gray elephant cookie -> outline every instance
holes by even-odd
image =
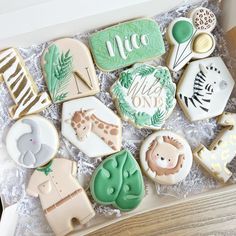
[[[19,164],[27,168],[35,168],[44,165],[54,157],[57,151],[58,147],[58,136],[57,132],[55,128],[49,121],[42,117],[37,115],[36,115],[23,118],[15,123],[11,128],[8,133],[6,141],[8,152],[13,159]]]

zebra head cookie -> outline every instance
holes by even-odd
[[[38,115],[32,115],[23,118],[14,123],[10,129],[7,135],[6,140],[6,145],[9,156],[20,165],[26,168],[35,168],[43,165],[47,163],[56,155],[58,148],[59,144],[59,140],[57,131],[53,124],[49,121],[43,117]]]
[[[159,66],[160,67],[155,67],[145,64],[136,64],[134,67],[122,72],[119,78],[111,88],[111,93],[116,105],[118,111],[123,119],[129,121],[138,128],[143,128],[160,129],[173,110],[176,104],[175,95],[176,86],[172,81],[171,75],[168,68]]]
[[[217,116],[223,112],[232,91],[235,83],[231,75],[223,61],[220,57],[214,57],[195,61],[190,63],[184,72],[184,73],[178,84],[177,89],[177,99],[179,104],[183,110],[188,119],[192,121],[205,119]]]
[[[63,103],[62,116],[62,135],[66,138],[88,156],[91,157],[97,157],[112,154],[120,150],[121,146],[121,133],[122,131],[120,118],[95,97],[87,97]]]
[[[17,50],[13,48],[10,48],[0,51],[0,80],[2,79],[4,80],[12,98],[15,104],[9,108],[9,113],[12,118],[15,119],[31,114],[38,113],[48,107],[51,103],[49,95],[45,92],[39,93],[35,84],[22,58]]]
[[[211,33],[216,25],[216,17],[212,11],[208,9],[203,7],[199,7],[190,12],[189,18],[183,17],[178,18],[171,22],[168,28],[167,34],[167,38],[171,45],[171,49],[167,58],[167,64],[169,68],[174,71],[178,71],[184,67],[192,58],[206,58],[214,51],[216,43],[214,37]]]
[[[99,92],[99,86],[98,81],[93,63],[90,52],[86,45],[79,41],[75,39],[69,38],[63,38],[53,42],[45,51],[42,57],[42,67],[49,92],[54,103],[58,103],[62,102],[76,98],[83,97],[95,94]]]
[[[168,185],[175,184],[181,181],[189,174],[192,164],[192,152],[190,147],[188,143],[185,139],[178,135],[173,132],[166,130],[161,130],[150,135],[143,143],[140,150],[140,160],[142,168],[146,175],[156,182],[160,184],[166,184]]]

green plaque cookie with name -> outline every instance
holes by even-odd
[[[163,39],[159,27],[155,21],[150,19],[144,18],[123,23],[113,26],[99,32],[92,34],[89,40],[90,47],[95,61],[98,67],[102,70],[107,71],[111,71],[131,65],[137,62],[141,62],[147,60],[160,56],[165,53],[165,49]]]

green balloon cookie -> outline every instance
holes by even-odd
[[[98,166],[93,175],[90,183],[90,187],[91,193],[95,201],[101,204],[107,205],[111,204],[122,211],[129,211],[137,207],[143,198],[144,196],[144,184],[142,174],[140,168],[138,164],[132,155],[128,150],[123,150],[107,158]]]
[[[173,28],[173,32],[172,30],[173,36],[178,43],[183,43],[190,39],[193,33],[193,27],[191,23],[185,20],[181,20],[181,21],[176,22]]]

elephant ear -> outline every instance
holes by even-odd
[[[28,167],[33,167],[36,162],[36,159],[34,154],[30,151],[27,151],[23,154],[21,154],[20,159],[19,159],[22,164]]]

